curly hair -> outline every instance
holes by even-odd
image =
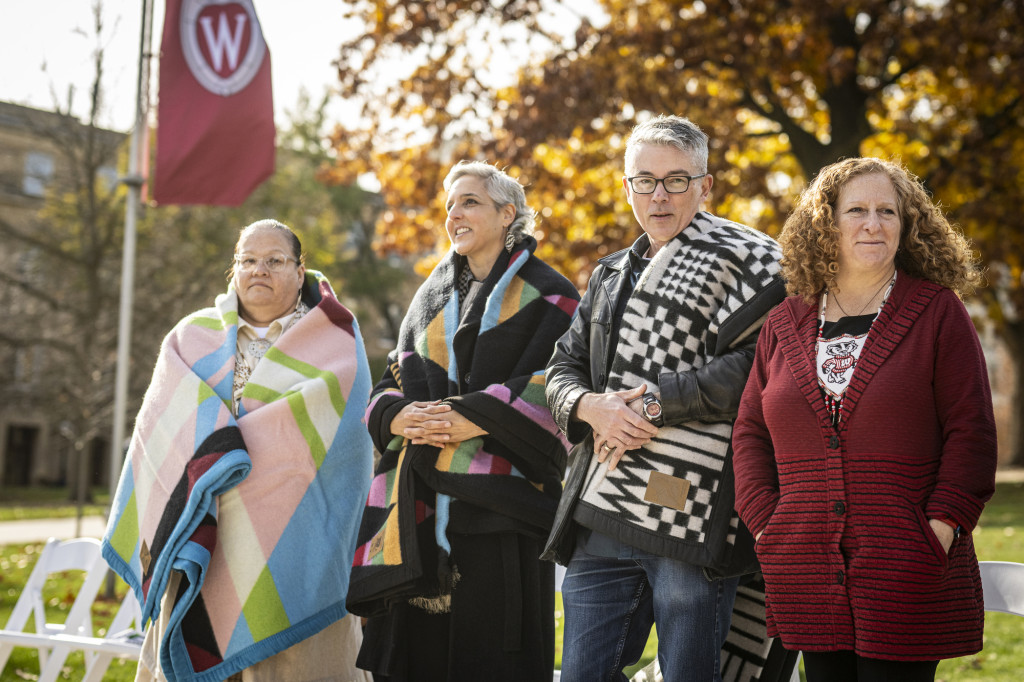
[[[895,265],[909,275],[934,282],[952,290],[962,297],[971,293],[981,283],[981,272],[969,242],[958,229],[951,225],[933,202],[919,179],[898,163],[872,158],[854,158],[843,160],[822,169],[801,196],[785,223],[779,239],[783,254],[781,264],[788,294],[801,295],[808,304],[824,289],[836,289],[840,235],[835,214],[840,191],[852,178],[873,173],[882,173],[890,179],[896,194],[901,230]]]

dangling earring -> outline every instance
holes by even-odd
[[[515,243],[515,234],[509,228],[509,226],[505,226],[507,231],[505,241],[505,250],[510,253]]]

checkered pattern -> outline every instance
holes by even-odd
[[[697,370],[714,358],[719,329],[778,275],[779,246],[766,235],[706,213],[699,213],[691,225],[657,254],[640,278],[625,310],[607,391],[633,388],[643,383],[657,387],[660,373]],[[738,522],[735,513],[720,515],[725,526],[712,533],[711,522],[716,510],[731,442],[731,422],[706,423],[695,421],[661,428],[653,441],[636,455],[622,459],[614,472],[593,458],[581,501],[622,522],[693,544],[704,544],[712,534],[734,544]],[[688,480],[691,484],[683,512],[643,501],[651,470]]]
[[[742,586],[738,588],[729,630],[723,650],[722,671],[723,680],[732,680],[738,682],[746,682],[759,680],[773,642],[767,634],[765,614],[765,597],[762,583],[758,583],[750,586]]]

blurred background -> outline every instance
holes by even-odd
[[[238,207],[142,203],[139,213],[127,415],[129,433],[162,338],[176,321],[222,292],[238,228],[263,217],[275,217],[300,232],[310,266],[328,274],[341,301],[356,311],[377,376],[414,289],[447,247],[441,181],[452,164],[465,157],[497,163],[522,181],[539,216],[540,254],[583,288],[595,259],[629,245],[640,232],[621,191],[623,143],[633,125],[660,112],[686,115],[711,136],[710,169],[716,178],[709,210],[776,235],[798,194],[821,167],[847,156],[897,158],[916,173],[973,243],[987,271],[987,284],[967,301],[989,360],[1004,468],[1024,466],[1024,318],[1024,224],[1024,4],[1013,0],[768,1],[467,0],[307,0],[291,3],[255,1],[272,62],[277,156],[273,174]],[[0,96],[0,474],[0,487],[51,486],[77,492],[109,484],[120,285],[130,130],[134,126],[142,0],[44,1],[5,8]],[[152,48],[158,54],[164,2],[157,2]],[[152,131],[159,126],[155,102],[147,121]],[[151,98],[160,65],[154,56]]]

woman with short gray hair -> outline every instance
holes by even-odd
[[[498,168],[479,162],[459,162],[445,179],[447,220],[444,226],[452,246],[414,297],[381,380],[373,390],[365,421],[381,455],[359,532],[348,602],[349,611],[368,618],[357,665],[373,672],[376,680],[480,680],[516,682],[550,680],[554,664],[554,565],[538,558],[561,492],[568,447],[545,406],[544,369],[556,341],[568,328],[580,296],[570,282],[534,255],[538,242],[529,234],[535,218],[520,184]]]

